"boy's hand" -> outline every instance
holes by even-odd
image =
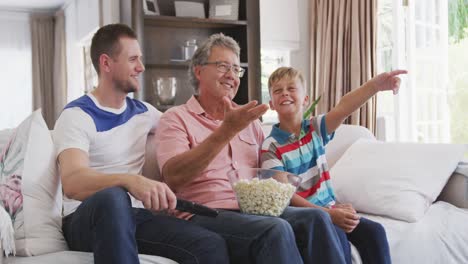
[[[397,76],[401,74],[405,74],[408,72],[405,70],[394,70],[394,71],[382,73],[369,80],[369,83],[375,88],[377,92],[380,91],[392,90],[395,96],[398,92],[400,86],[401,80],[401,79]]]
[[[353,231],[355,227],[359,224],[359,216],[355,213],[354,213],[347,208],[331,208],[333,209],[329,209],[329,213],[332,219],[332,222],[336,225],[343,229],[346,233],[349,233]]]
[[[234,104],[228,97],[224,97],[223,100],[225,113],[224,116],[223,125],[227,127],[230,131],[239,132],[249,125],[250,123],[259,118],[268,110],[268,105],[264,104],[256,105],[259,103],[254,100],[242,106],[234,106]]]
[[[352,212],[353,213],[357,213],[355,209],[353,208],[352,204],[348,203],[343,203],[345,204],[336,204],[335,203],[334,208],[338,208],[347,210]]]

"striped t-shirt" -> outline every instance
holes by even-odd
[[[331,185],[328,166],[325,155],[325,145],[333,138],[334,133],[328,136],[326,126],[325,115],[321,115],[302,122],[301,134],[298,139],[294,134],[284,131],[279,128],[279,124],[274,125],[270,134],[265,140],[262,145],[261,158],[262,168],[274,169],[289,172],[298,175],[302,178],[302,182],[297,192],[297,194],[303,197],[313,204],[324,207],[332,207],[335,203],[335,196]]]

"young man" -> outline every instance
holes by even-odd
[[[324,146],[332,139],[333,133],[340,124],[353,112],[379,91],[389,90],[398,91],[400,79],[396,76],[406,71],[395,71],[379,75],[366,83],[361,87],[345,95],[336,107],[331,110],[328,114],[314,117],[309,120],[303,120],[304,107],[308,104],[308,97],[305,90],[303,77],[297,70],[287,67],[282,67],[273,72],[268,83],[271,98],[270,108],[277,111],[280,123],[273,126],[271,134],[262,145],[262,168],[274,169],[291,172],[298,175],[303,179],[298,192],[292,198],[291,205],[299,207],[320,208],[329,214],[334,224],[340,228],[337,232],[342,236],[347,232],[347,238],[356,246],[359,251],[364,263],[391,263],[385,231],[381,225],[364,218],[360,218],[350,204],[336,204],[335,197],[330,181]],[[351,262],[350,254],[347,254],[347,263]]]
[[[180,213],[178,216],[222,235],[228,244],[231,263],[345,263],[342,247],[334,227],[326,213],[318,209],[289,207],[279,218],[241,214],[233,191],[227,176],[228,171],[243,167],[259,167],[259,147],[264,138],[258,118],[268,109],[267,105],[258,105],[255,100],[243,106],[237,106],[231,101],[237,93],[244,70],[240,66],[238,44],[232,38],[216,33],[200,46],[192,58],[189,74],[196,93],[186,104],[172,108],[161,117],[156,135],[157,156],[164,180],[179,197],[194,201],[215,208],[225,209],[215,218]]]
[[[127,97],[127,93],[139,91],[138,77],[144,70],[141,51],[134,32],[127,26],[120,24],[106,25],[98,30],[92,39],[91,50],[91,58],[99,77],[99,82],[96,89],[67,105],[57,121],[54,133],[54,140],[57,148],[59,169],[65,196],[71,198],[64,202],[65,214],[63,221],[63,233],[71,250],[94,252],[94,263],[139,263],[138,253],[163,256],[175,260],[179,263],[227,263],[228,257],[224,239],[215,233],[183,220],[162,214],[154,214],[152,212],[175,208],[176,197],[166,184],[146,178],[141,175],[145,154],[145,147],[148,135],[153,134],[161,113],[149,104]]]

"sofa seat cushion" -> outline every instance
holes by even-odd
[[[391,255],[392,263],[416,264],[423,263],[468,263],[468,250],[465,249],[468,242],[468,210],[458,208],[450,204],[440,201],[431,205],[424,216],[418,222],[410,223],[385,217],[363,214],[362,216],[370,219],[383,225],[387,233]]]
[[[13,257],[5,258],[3,263],[10,264],[75,264],[94,264],[93,254],[88,252],[66,251],[62,251],[60,252],[51,253],[38,256],[28,257]],[[177,262],[163,257],[139,254],[140,264],[177,264]]]

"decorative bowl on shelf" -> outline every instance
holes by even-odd
[[[301,181],[301,178],[293,174],[287,172],[275,170],[255,168],[242,168],[228,172],[228,177],[237,199],[240,209],[243,213],[270,216],[279,216],[289,204],[292,197]]]
[[[159,106],[167,106],[174,105],[177,89],[177,81],[175,77],[159,77],[161,78],[153,79],[153,88],[156,98],[156,104]]]

